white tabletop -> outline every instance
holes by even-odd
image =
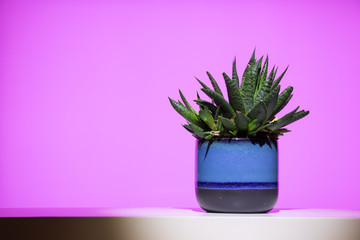
[[[236,240],[258,239],[266,240],[360,240],[360,210],[311,209],[274,209],[270,213],[260,214],[241,214],[207,213],[198,208],[172,208],[167,208],[59,208],[5,209],[0,209],[0,217],[27,217],[36,221],[37,217],[62,217],[57,222],[76,221],[77,225],[73,225],[74,232],[82,226],[87,232],[98,228],[106,229],[111,228],[112,239],[131,240],[203,240]],[[96,219],[90,226],[89,219]],[[60,224],[56,223],[54,229]]]
[[[109,210],[108,214],[127,216],[128,221],[123,224],[129,229],[126,233],[128,237],[135,239],[154,240],[166,239],[177,240],[190,239],[223,240],[256,239],[267,240],[271,239],[282,240],[360,240],[360,211],[320,209],[284,209],[274,210],[270,213],[264,214],[236,214],[206,213],[198,209],[155,208],[134,208],[130,209]]]

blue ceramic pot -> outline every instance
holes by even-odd
[[[196,194],[199,205],[205,210],[209,212],[268,212],[273,208],[277,200],[278,192],[278,162],[277,141],[271,141],[267,143],[252,142],[246,138],[234,138],[229,141],[229,139],[219,139],[214,141],[209,145],[209,140],[197,140],[197,171]]]

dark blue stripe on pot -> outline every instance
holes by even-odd
[[[279,187],[277,182],[202,182],[200,181],[196,183],[198,188],[218,189],[270,189]]]

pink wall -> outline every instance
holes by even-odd
[[[165,1],[59,1],[31,1],[9,0],[0,3],[0,207],[95,207],[160,206],[197,207],[194,192],[194,155],[195,141],[180,125],[185,122],[170,106],[167,96],[178,98],[179,87],[189,99],[195,98],[199,86],[192,76],[206,80],[206,69],[219,79],[222,71],[230,72],[233,56],[237,56],[239,69],[243,70],[255,45],[258,55],[269,54],[271,64],[278,64],[281,70],[291,64],[282,86],[293,85],[296,91],[287,111],[298,105],[311,111],[310,115],[290,128],[294,131],[280,139],[280,196],[277,207],[290,208],[360,208],[360,160],[359,153],[360,119],[359,106],[360,5],[359,1],[262,1],[186,1],[178,4]]]

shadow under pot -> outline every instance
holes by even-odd
[[[276,204],[278,193],[278,154],[276,141],[270,141],[266,143],[253,142],[246,138],[235,138],[231,139],[218,139],[211,142],[208,140],[197,140],[197,160],[196,171],[197,175],[196,190],[196,194],[197,200],[201,208],[209,212],[248,213],[262,213],[270,211]]]

